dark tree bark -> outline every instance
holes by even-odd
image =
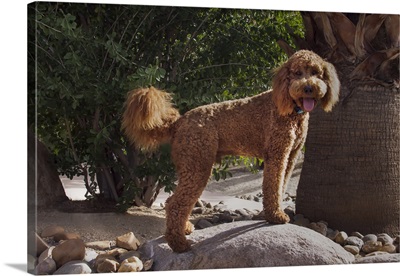
[[[400,221],[400,103],[399,80],[399,15],[375,15],[302,12],[306,32],[305,39],[301,45],[314,51],[334,64],[338,72],[341,83],[341,92],[340,103],[334,108],[332,113],[325,113],[319,110],[311,113],[303,167],[297,192],[296,212],[304,215],[313,221],[323,220],[328,222],[330,227],[350,232],[357,231],[364,233],[385,233],[395,234],[399,233]]]
[[[57,171],[48,150],[34,135],[31,130],[28,130],[28,198],[29,208],[53,208],[58,204],[69,199],[66,195]]]

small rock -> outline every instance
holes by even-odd
[[[230,214],[230,211],[224,211],[223,213],[219,215],[219,221],[222,222],[226,222],[228,223],[234,221],[234,217]]]
[[[88,265],[88,264],[82,261],[71,261],[65,264],[56,271],[55,272],[54,274],[91,274],[92,272],[91,268]]]
[[[323,235],[324,236],[328,235],[327,234],[327,225],[321,222],[315,223],[316,222],[312,222],[311,224],[310,222],[309,228]]]
[[[381,251],[379,250],[383,247],[382,242],[378,241],[374,241],[370,240],[365,242],[362,248],[362,251],[368,254],[376,251]]]
[[[195,225],[197,229],[203,229],[213,226],[213,224],[207,220],[205,219],[201,219],[195,224],[197,225]]]
[[[154,260],[153,259],[149,259],[149,260],[142,261],[143,263],[143,270],[146,271],[150,270],[154,262]]]
[[[97,265],[97,272],[100,273],[104,273],[117,272],[120,266],[120,265],[116,260],[110,259],[104,259],[101,263]]]
[[[395,244],[399,244],[400,239],[400,235],[396,235],[396,236],[393,243]]]
[[[86,241],[85,246],[96,250],[107,250],[111,248],[111,241],[96,241],[92,242],[87,242]]]
[[[393,238],[391,238],[388,234],[384,233],[377,235],[377,241],[381,241],[383,245],[389,244],[393,244]]]
[[[366,235],[362,238],[362,239],[364,243],[369,242],[367,241],[377,242],[377,236],[373,234],[368,234]]]
[[[132,257],[136,257],[139,258],[141,257],[141,253],[137,251],[129,251],[127,252],[126,252],[120,255],[118,259],[121,262]]]
[[[93,266],[96,272],[97,270],[98,272],[98,267],[106,260],[110,260],[117,261],[115,257],[111,255],[107,254],[100,254],[95,258]]]
[[[211,209],[212,209],[212,204],[211,203],[207,203],[205,206],[206,208]]]
[[[254,214],[253,218],[251,219],[254,220],[265,220],[265,215],[264,211],[260,211],[258,214]]]
[[[193,208],[191,213],[194,214],[203,214],[204,212],[204,208],[202,207],[197,207]]]
[[[260,197],[255,196],[253,199],[255,202],[260,202]]]
[[[334,230],[330,228],[328,228],[327,231],[327,236],[329,239],[334,241],[338,235],[339,233],[339,231],[338,230]]]
[[[360,251],[361,249],[364,244],[364,243],[361,238],[355,237],[356,236],[351,236],[347,238],[345,242],[346,245],[350,245],[357,246]]]
[[[57,234],[63,233],[65,232],[64,228],[61,227],[56,225],[52,225],[47,227],[42,230],[41,235],[42,238],[52,237]]]
[[[387,244],[383,245],[383,246],[380,251],[382,251],[390,253],[396,253],[396,246],[392,244]]]
[[[135,257],[132,257],[127,259],[122,262],[119,269],[118,268],[118,272],[138,272],[142,270],[143,268],[143,264],[141,260],[139,258]]]
[[[34,271],[34,274],[39,275],[50,275],[54,273],[56,271],[57,267],[56,263],[51,257],[47,257],[37,265]]]
[[[40,254],[39,258],[38,259],[38,263],[42,262],[45,259],[52,256],[52,251],[55,247],[56,246],[52,246],[50,247]]]
[[[119,247],[126,248],[124,249],[131,250],[137,250],[138,246],[140,246],[140,242],[139,241],[132,232],[130,232],[116,238],[116,245]]]
[[[361,239],[365,236],[363,235],[359,232],[355,231],[356,232],[352,232],[350,235],[350,236],[354,236],[360,238]]]
[[[213,209],[215,212],[223,212],[227,210],[228,210],[227,206],[222,204],[218,204],[214,206]]]
[[[75,233],[68,233],[62,232],[64,233],[58,233],[53,236],[54,241],[58,242],[62,240],[69,240],[76,239],[80,239],[80,238],[79,234]]]
[[[203,208],[204,206],[203,202],[199,199],[198,199],[195,205],[195,207],[198,207]]]
[[[304,227],[309,227],[310,225],[310,220],[306,218],[302,217],[304,218],[294,218],[294,222],[293,224]]]
[[[84,261],[88,263],[89,263],[96,259],[96,258],[99,254],[97,252],[90,248],[86,248],[85,250],[85,254]]]
[[[211,218],[211,223],[218,223],[219,221],[219,215],[213,215],[212,220]]]
[[[113,249],[108,251],[107,254],[111,255],[115,257],[119,257],[119,256],[128,252],[130,252],[126,249],[122,248],[115,248]]]
[[[345,245],[343,248],[347,251],[354,255],[358,255],[360,253],[360,249],[356,246],[352,245]]]
[[[68,240],[61,243],[54,248],[52,252],[52,257],[56,263],[58,268],[59,267],[60,267],[68,262],[76,260],[80,261],[84,259],[85,255],[85,249],[84,242],[80,239],[74,239],[72,240]]]
[[[343,246],[344,245],[346,240],[348,237],[347,233],[343,231],[340,231],[336,237],[334,241],[339,244]]]
[[[244,209],[237,209],[236,208],[235,213],[240,215],[243,216],[247,216],[250,214]]]

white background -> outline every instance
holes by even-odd
[[[27,217],[26,213],[27,161],[27,141],[26,137],[27,115],[27,7],[28,1],[24,0],[20,1],[10,0],[3,2],[0,11],[0,59],[1,69],[0,80],[1,144],[1,174],[0,191],[1,202],[0,269],[0,275],[26,275],[27,243],[26,239]],[[249,0],[243,1],[201,0],[203,1],[183,0],[119,1],[99,1],[73,1],[80,2],[156,5],[165,5],[207,7],[251,8],[264,9],[288,10],[358,12],[375,13],[393,13],[400,14],[399,0],[354,1],[344,0],[324,1],[318,2],[309,0],[283,1],[276,0],[272,1]],[[205,272],[214,275],[220,275],[225,272],[237,274],[242,273],[250,273],[258,275],[270,275],[284,273],[309,274],[320,273],[327,275],[345,275],[350,273],[360,275],[380,275],[388,273],[392,274],[400,269],[400,263],[394,264],[380,264],[279,268],[239,269],[226,271],[214,270]],[[155,274],[168,275],[184,275],[189,272],[164,272]],[[190,275],[203,275],[204,271],[190,271]]]

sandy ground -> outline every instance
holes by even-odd
[[[98,213],[94,213],[62,212],[54,210],[50,211],[40,211],[37,215],[37,228],[38,232],[50,225],[58,225],[64,228],[68,232],[78,233],[85,242],[103,240],[114,240],[118,236],[130,232],[135,233],[139,240],[143,241],[159,237],[165,232],[165,211],[160,207],[160,203],[164,203],[169,194],[161,192],[157,198],[151,209],[143,207],[138,207],[130,208],[127,213],[116,213],[112,212]],[[246,208],[252,210],[257,209],[262,210],[262,203],[258,202],[240,199],[235,197],[241,195],[254,195],[261,192],[262,172],[254,174],[240,170],[234,173],[233,177],[219,181],[210,181],[202,195],[201,199],[214,205],[222,201],[230,209]],[[73,200],[85,200],[84,194],[86,190],[81,179],[75,179],[71,180],[61,177],[67,196]],[[287,193],[292,196],[295,196],[303,159],[300,157],[287,189]],[[192,222],[197,218],[192,217]]]

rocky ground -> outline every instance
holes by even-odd
[[[106,201],[99,205],[88,202],[68,202],[56,210],[41,210],[37,215],[37,230],[36,237],[40,245],[36,256],[30,256],[29,270],[38,274],[80,274],[84,273],[134,271],[152,270],[152,259],[144,257],[137,250],[138,246],[163,235],[165,228],[165,213],[163,206],[168,194],[160,194],[152,209],[134,207],[123,213],[114,212],[112,203]],[[206,229],[217,225],[240,221],[249,221],[262,219],[261,190],[261,181],[262,173],[250,174],[242,170],[237,170],[233,178],[218,182],[212,181],[207,188],[193,210],[191,220],[197,229]],[[345,250],[353,255],[359,263],[363,257],[368,262],[373,262],[377,260],[368,257],[387,255],[395,255],[395,261],[399,261],[399,237],[392,237],[383,233],[379,235],[364,233],[346,233],[337,229],[330,229],[327,222],[311,222],[300,214],[295,214],[295,194],[301,169],[302,159],[300,158],[289,184],[284,204],[285,211],[290,215],[292,224],[314,230],[339,245]],[[394,260],[387,257],[383,257],[383,262]]]

